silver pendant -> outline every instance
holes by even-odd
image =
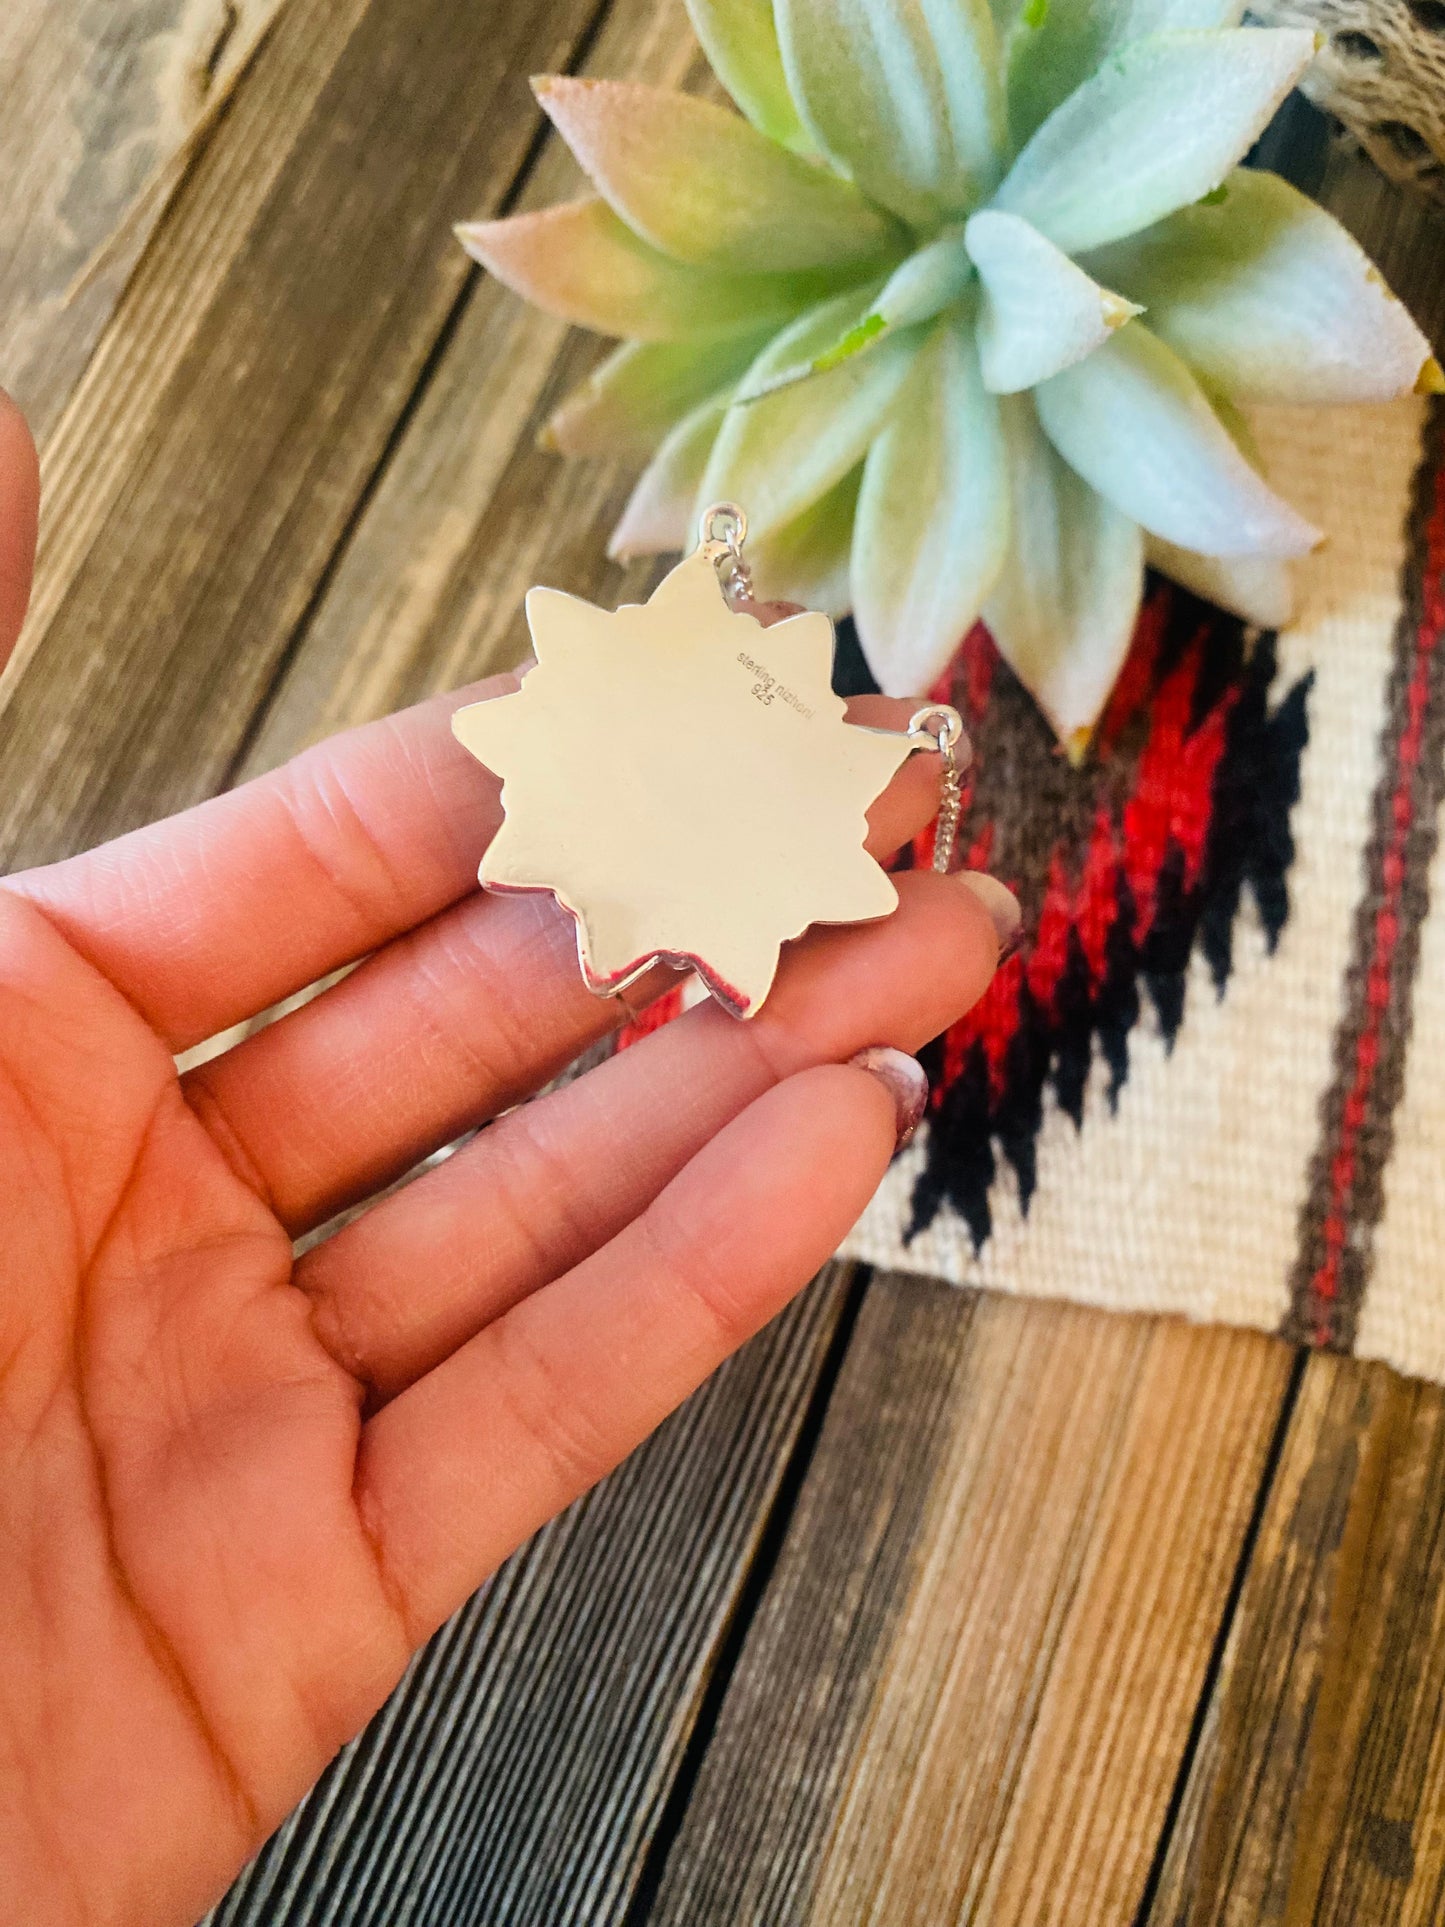
[[[704,515],[702,545],[669,573],[646,603],[608,612],[555,589],[532,588],[524,605],[537,659],[519,691],[457,711],[452,728],[463,745],[501,779],[505,821],[481,861],[480,882],[495,892],[548,891],[575,917],[583,980],[598,995],[617,996],[658,962],[696,971],[714,997],[738,1018],[755,1014],[773,984],[782,945],[814,924],[848,924],[887,916],[898,904],[893,882],[864,847],[867,809],[914,749],[943,750],[946,767],[939,842],[957,821],[958,782],[951,749],[962,729],[955,711],[920,710],[908,734],[850,725],[832,688],[833,626],[821,612],[798,613],[766,627],[728,599],[745,599],[751,587],[741,551],[746,518],[730,504]]]

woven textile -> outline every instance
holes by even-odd
[[[931,1050],[935,1100],[927,1125],[897,1162],[847,1248],[859,1258],[968,1285],[1254,1325],[1445,1380],[1445,978],[1444,859],[1437,853],[1445,707],[1445,414],[1414,404],[1386,410],[1262,414],[1255,426],[1272,476],[1330,540],[1302,571],[1300,615],[1279,637],[1248,638],[1237,623],[1162,585],[1152,597],[1090,762],[1070,770],[980,630],[966,641],[951,678],[977,750],[962,847],[1015,886],[1025,907],[1025,941],[975,1013]]]

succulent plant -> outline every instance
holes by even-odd
[[[1288,559],[1312,548],[1318,533],[1261,477],[1239,406],[1266,399],[1309,404],[1383,400],[1440,380],[1426,341],[1363,253],[1332,217],[1279,178],[1237,165],[1316,52],[1311,31],[1237,27],[1233,0],[781,0],[780,0],[687,0],[715,74],[742,111],[626,82],[541,78],[533,86],[597,192],[568,204],[457,230],[471,255],[536,304],[623,342],[555,412],[545,439],[565,455],[628,456],[646,463],[611,543],[621,557],[688,547],[700,502],[731,498],[747,505],[759,592],[855,616],[862,649],[885,692],[926,692],[979,615],[1066,745],[1081,753],[1129,647],[1147,563],[1251,620],[1275,626],[1289,611]]]

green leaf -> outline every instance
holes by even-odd
[[[736,500],[746,505],[751,530],[758,538],[796,517],[861,460],[902,385],[919,342],[906,330],[806,383],[792,386],[751,404],[731,407],[714,449],[700,495],[710,500]],[[877,289],[861,297],[854,291],[826,302],[784,330],[747,372],[740,392],[753,392],[778,370],[814,357],[870,311]]]
[[[925,694],[951,657],[997,580],[1008,544],[1009,502],[998,403],[983,387],[971,328],[959,317],[946,317],[935,323],[913,365],[909,380],[865,461],[852,552],[852,605],[864,654],[883,691],[891,695]]]
[[[1041,431],[1032,401],[1019,395],[1002,400],[1012,506],[1012,539],[1007,563],[982,613],[1002,656],[1029,691],[1070,753],[1079,757],[1108,698],[1132,641],[1143,585],[1143,540],[1140,528],[1089,487],[1055,452]]]
[[[840,365],[897,329],[913,326],[930,319],[957,300],[972,279],[973,269],[959,231],[953,228],[913,254],[896,269],[884,285],[872,309],[817,355],[767,376],[766,386],[754,391],[745,383],[739,395],[740,402],[750,402]]]
[[[748,546],[759,594],[765,598],[793,600],[837,619],[851,608],[849,556],[854,517],[862,473],[860,464],[799,516]]]
[[[1315,38],[1308,30],[1250,28],[1210,32],[1162,33],[1130,43],[1063,101],[1030,139],[994,200],[997,207],[1027,219],[1069,255],[1132,234],[1215,188],[1254,141],[1314,54]]]
[[[934,227],[940,219],[969,211],[996,181],[1004,136],[995,29],[987,0],[775,0],[778,30],[790,91],[818,148],[855,180],[863,192],[916,227]]]
[[[549,419],[541,437],[542,445],[565,456],[634,459],[651,455],[674,424],[702,402],[725,388],[731,389],[764,346],[767,336],[750,334],[713,341],[670,343],[626,342],[607,356],[584,382],[570,392]]]
[[[1216,29],[1237,26],[1243,8],[1239,0],[1032,0],[1022,9],[1009,43],[1008,94],[1010,132],[1016,146],[1022,146],[1056,108],[1102,66],[1107,56],[1128,43],[1159,32]]]
[[[1413,390],[1430,355],[1430,345],[1354,239],[1318,205],[1273,174],[1243,169],[1232,174],[1220,201],[1182,209],[1155,227],[1090,259],[1090,271],[1105,272],[1150,308],[1150,326],[1209,383],[1239,400],[1321,404],[1384,401]]]
[[[788,90],[770,0],[686,0],[687,10],[700,43],[717,78],[750,121],[772,139],[798,152],[811,147]]]
[[[1086,481],[1144,528],[1180,547],[1217,555],[1263,554],[1281,556],[1305,554],[1321,535],[1266,485],[1240,451],[1185,364],[1138,321],[1115,335],[1092,355],[1035,390],[1040,420],[1054,446]]]
[[[533,81],[536,97],[603,198],[638,236],[675,260],[727,271],[744,262],[750,271],[779,272],[863,265],[875,268],[901,252],[905,238],[896,224],[867,202],[851,183],[774,143],[737,114],[687,95],[619,81],[548,77]]]
[[[1295,597],[1289,563],[1267,556],[1214,557],[1184,550],[1150,535],[1145,544],[1146,560],[1159,572],[1204,599],[1265,629],[1278,629],[1292,619]]]
[[[983,209],[966,225],[965,240],[984,287],[977,331],[984,383],[994,393],[1011,393],[1030,388],[1085,357],[1141,309],[1101,286],[1019,216]]]
[[[608,554],[617,560],[689,549],[696,536],[696,500],[710,454],[726,412],[726,398],[712,399],[694,410],[671,430],[636,484],[609,541]]]
[[[604,334],[662,341],[746,333],[785,320],[836,285],[836,275],[725,274],[682,265],[644,243],[596,196],[531,213],[457,227],[455,233],[468,253],[514,291],[555,315]]]

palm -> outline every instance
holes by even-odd
[[[207,1872],[241,1862],[394,1682],[409,1649],[352,1498],[363,1389],[319,1343],[306,1299],[292,1286],[291,1242],[280,1222],[231,1167],[185,1101],[166,1046],[29,906],[0,897],[0,1195],[24,1202],[0,1260],[9,1287],[3,1300],[4,1432],[3,1702],[30,1881],[39,1889],[53,1843],[84,1841],[101,1796],[121,1837],[196,1840]],[[157,1901],[145,1861],[125,1869],[128,1891],[85,1891],[98,1868],[61,1868],[77,1889],[75,1918],[149,1919]],[[211,1882],[191,1887],[198,1912]]]
[[[546,1097],[523,1102],[619,1017],[581,987],[571,926],[548,900],[480,896],[472,879],[500,811],[495,786],[450,737],[453,698],[335,739],[270,777],[96,853],[0,883],[0,1642],[0,1918],[39,1927],[154,1927],[193,1920],[387,1693],[412,1651],[518,1543],[619,1459],[822,1263],[866,1201],[894,1145],[894,1105],[877,1079],[843,1061],[870,1043],[917,1048],[980,994],[997,956],[995,929],[977,897],[931,875],[904,878],[893,918],[794,945],[766,1009],[748,1026],[702,1008]],[[0,407],[0,664],[24,607],[35,480],[23,427]],[[870,813],[870,846],[895,848],[931,814],[938,776],[917,758]],[[182,1077],[174,1055],[361,958],[338,986]],[[468,1147],[293,1260],[293,1241],[400,1178],[427,1152],[492,1119]]]

